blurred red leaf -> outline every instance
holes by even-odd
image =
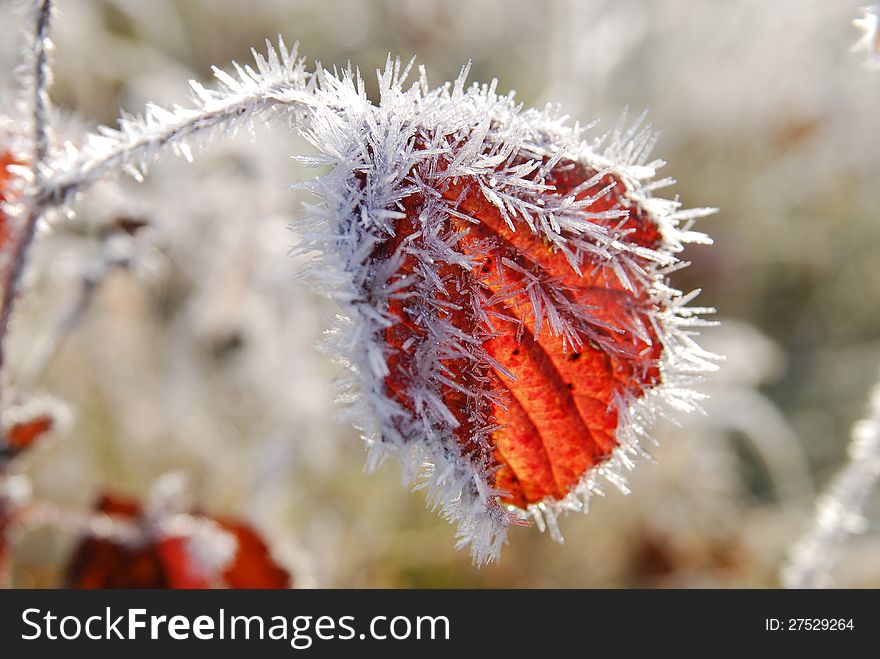
[[[160,540],[153,545],[153,550],[161,563],[167,583],[167,588],[184,589],[204,589],[221,586],[220,582],[197,564],[192,555],[186,537],[172,536]]]
[[[229,588],[281,589],[291,587],[291,576],[271,558],[269,548],[262,538],[249,526],[239,521],[226,518],[217,518],[217,521],[224,530],[232,534],[236,538],[239,548],[231,564],[224,573],[225,582]]]
[[[42,413],[22,421],[12,423],[5,431],[4,436],[0,443],[0,459],[12,459],[22,452],[33,446],[36,441],[47,432],[53,429],[56,420],[49,414]]]
[[[225,519],[215,519],[204,517],[235,537],[238,544],[232,561],[221,573],[213,575],[201,565],[199,557],[193,552],[189,537],[182,535],[147,534],[144,542],[127,544],[111,539],[92,537],[84,538],[75,551],[68,566],[65,583],[66,587],[91,589],[98,588],[153,588],[196,589],[216,587],[239,588],[288,588],[292,583],[291,576],[273,560],[268,547],[255,531],[242,522]],[[142,509],[136,501],[113,495],[104,495],[97,506],[98,510],[121,519],[143,523]]]
[[[643,282],[633,281],[632,290],[625,288],[608,259],[583,262],[579,275],[561,250],[556,250],[525,226],[513,232],[496,204],[489,200],[475,181],[461,175],[439,193],[457,212],[449,214],[448,235],[439,236],[473,259],[474,266],[468,274],[453,265],[440,265],[437,274],[445,286],[449,304],[442,318],[466,336],[486,336],[482,345],[498,366],[481,371],[465,360],[451,358],[443,363],[450,384],[442,384],[442,402],[457,420],[456,432],[463,455],[482,450],[474,440],[476,419],[490,419],[496,428],[490,438],[495,465],[494,486],[503,492],[502,501],[523,508],[546,498],[563,499],[589,469],[607,460],[617,445],[618,418],[616,396],[638,398],[660,381],[659,361],[662,347],[651,319],[657,310]],[[553,167],[542,183],[556,188],[546,194],[562,199],[574,193],[577,200],[590,198],[609,188],[583,212],[621,211],[624,215],[606,219],[591,217],[589,221],[617,231],[621,240],[635,246],[654,249],[661,245],[661,232],[648,213],[627,196],[624,183],[610,174],[600,177],[596,171],[573,161],[562,160]],[[412,286],[388,301],[388,313],[399,321],[385,331],[389,375],[384,379],[388,395],[411,411],[412,362],[427,332],[413,308]],[[401,280],[420,266],[413,249],[430,248],[420,230],[419,215],[427,200],[418,192],[402,200],[407,217],[398,223],[395,235],[374,249],[373,258],[378,261],[399,252],[404,242],[416,248],[403,250],[404,259],[397,273]],[[583,340],[581,346],[547,329],[548,319],[543,317],[543,329],[536,327],[535,304],[529,293],[536,283],[549,293],[562,311],[563,319]],[[498,402],[488,404],[491,409],[474,410],[474,402],[467,392],[488,389],[501,393]],[[477,313],[469,297],[475,289],[483,296]],[[596,183],[576,190],[596,176]]]
[[[170,588],[165,569],[153,543],[148,543],[141,546],[126,546],[112,540],[93,537],[84,538],[75,551],[68,566],[65,586],[86,589],[111,588]],[[116,496],[104,495],[97,506],[98,511],[125,519],[138,520],[141,514],[140,506],[135,501]]]

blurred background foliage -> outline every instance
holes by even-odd
[[[386,465],[373,475],[362,474],[363,449],[355,431],[334,422],[331,380],[337,368],[313,349],[336,309],[294,280],[299,265],[285,253],[295,243],[301,193],[287,187],[312,175],[289,157],[308,148],[283,122],[218,142],[192,165],[166,157],[143,185],[112,181],[81,200],[75,220],[62,222],[41,242],[12,337],[13,382],[33,370],[34,347],[78,297],[85,277],[111,262],[82,319],[35,382],[74,411],[68,428],[22,466],[43,498],[86,507],[104,487],[143,495],[158,475],[175,468],[189,475],[202,509],[245,516],[267,534],[302,586],[459,587],[777,586],[776,572],[791,542],[809,526],[815,494],[842,461],[851,423],[860,416],[880,361],[880,81],[849,52],[859,3],[798,0],[714,2],[602,0],[513,3],[500,0],[151,0],[59,0],[54,96],[69,138],[95,122],[114,124],[118,107],[136,113],[146,102],[183,103],[189,78],[210,79],[212,66],[250,60],[249,49],[279,34],[326,67],[358,65],[371,90],[388,53],[425,65],[433,85],[453,77],[471,59],[471,80],[498,82],[529,106],[558,101],[574,120],[600,120],[594,136],[611,128],[628,105],[632,116],[646,108],[662,134],[657,151],[686,206],[718,206],[721,213],[700,222],[717,244],[687,249],[692,266],[672,278],[681,289],[702,288],[701,304],[717,307],[721,327],[705,332],[706,346],[728,357],[720,372],[706,381],[706,414],[662,424],[655,462],[634,471],[631,496],[613,492],[593,502],[591,514],[563,519],[564,546],[533,529],[513,528],[500,562],[478,571],[453,545],[453,529],[424,508],[423,495],[401,489],[397,466]],[[52,585],[72,539],[59,531],[28,532],[18,550],[14,577],[20,586]],[[866,533],[850,541],[834,576],[839,586],[880,586],[880,543],[876,496]],[[10,108],[21,41],[11,2],[0,2],[0,103]],[[121,217],[147,222],[132,238],[105,231]]]

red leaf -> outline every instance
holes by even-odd
[[[65,587],[85,589],[116,588],[170,588],[164,565],[152,542],[137,546],[127,546],[112,540],[94,537],[86,537],[75,550],[68,567],[65,582]],[[104,495],[99,502],[96,510],[128,520],[138,520],[141,513],[140,507],[135,501],[116,496]]]
[[[51,415],[42,413],[25,420],[13,423],[6,429],[3,439],[0,443],[0,459],[11,459],[33,446],[38,439],[55,426],[55,419]]]
[[[206,589],[222,585],[218,579],[214,578],[204,570],[193,560],[186,537],[173,536],[159,540],[155,545],[155,551],[161,562],[167,579],[169,588],[178,589]]]
[[[200,519],[216,523],[218,528],[232,534],[238,543],[232,562],[218,575],[205,570],[192,550],[191,538],[184,535],[145,534],[146,540],[138,544],[127,544],[103,538],[85,538],[74,553],[67,572],[66,586],[74,588],[155,588],[198,589],[216,587],[239,588],[288,588],[292,582],[290,575],[272,559],[268,547],[255,531],[242,522],[228,519],[213,519],[205,517]],[[116,496],[104,496],[97,507],[99,511],[138,523],[142,522],[142,510],[137,502]]]
[[[217,521],[223,529],[234,535],[238,543],[238,550],[232,563],[224,573],[224,580],[229,588],[282,589],[292,587],[291,576],[272,559],[269,548],[255,530],[242,522],[226,518],[218,518]]]
[[[479,337],[494,367],[475,367],[473,361],[454,358],[443,361],[442,401],[455,418],[461,454],[495,462],[494,486],[503,493],[501,501],[522,508],[549,498],[564,499],[587,471],[607,460],[617,445],[618,397],[637,399],[660,381],[659,361],[662,347],[651,319],[660,310],[649,296],[648,285],[633,277],[631,290],[625,287],[609,259],[584,260],[578,273],[563,253],[523,224],[513,231],[497,206],[485,194],[475,179],[460,175],[439,192],[451,209],[441,238],[472,259],[474,265],[468,273],[452,265],[439,265],[437,273],[445,288],[446,309],[431,312],[467,337]],[[619,215],[605,219],[590,215],[589,221],[603,226],[628,245],[653,249],[661,245],[660,229],[627,193],[624,183],[610,174],[603,177],[581,164],[563,159],[539,182],[552,187],[543,199],[560,201],[575,192],[579,201],[609,190],[583,210],[586,215],[619,210]],[[388,313],[398,321],[384,332],[388,347],[386,389],[390,397],[412,412],[415,352],[427,336],[420,309],[414,286],[388,301]],[[374,263],[401,252],[404,259],[392,283],[412,274],[421,265],[413,253],[428,244],[418,216],[429,201],[417,192],[402,200],[406,216],[395,228],[395,235],[374,250]],[[490,437],[491,456],[475,437],[478,424],[495,428]],[[468,392],[481,389],[496,392],[492,403],[472,397]],[[549,308],[541,317],[541,303],[556,308],[556,331],[550,330]],[[641,258],[630,252],[629,258],[636,264]]]

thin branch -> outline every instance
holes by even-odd
[[[50,102],[48,91],[52,75],[50,59],[50,53],[52,46],[49,37],[53,7],[53,0],[40,0],[37,9],[37,14],[34,37],[33,102],[33,123],[34,159],[33,167],[35,179],[39,185],[41,177],[41,169],[40,165],[46,161],[49,153],[49,124]]]
[[[101,259],[92,265],[80,278],[78,291],[52,326],[40,338],[34,345],[30,362],[18,379],[18,391],[30,391],[42,378],[70,335],[85,317],[98,289],[115,269],[128,267],[128,261],[120,261],[107,254],[106,249]]]
[[[30,166],[36,188],[43,186],[44,166],[49,154],[48,118],[50,111],[48,88],[51,81],[50,44],[49,37],[53,5],[52,0],[40,0],[37,5],[33,41],[32,101],[33,105],[33,152]],[[5,363],[5,341],[17,291],[23,274],[27,255],[33,242],[39,220],[42,214],[39,204],[27,204],[24,223],[19,232],[9,265],[3,276],[2,287],[2,302],[0,306],[0,409],[2,409],[2,395],[3,387],[2,376]]]
[[[787,588],[819,588],[829,585],[831,570],[839,557],[840,551],[848,534],[863,531],[865,523],[862,511],[880,481],[880,383],[873,389],[868,416],[853,426],[852,439],[848,450],[849,461],[834,478],[826,491],[817,500],[815,517],[812,528],[794,545],[788,562],[781,571],[781,580]]]
[[[257,69],[232,63],[238,73],[237,78],[219,69],[213,69],[220,88],[212,91],[195,81],[189,81],[195,97],[195,107],[187,108],[176,106],[169,110],[149,103],[142,116],[122,117],[118,130],[104,127],[89,135],[80,149],[72,149],[73,157],[53,163],[53,170],[35,190],[38,203],[46,208],[62,205],[103,177],[114,172],[125,171],[140,180],[147,165],[168,147],[188,159],[192,158],[189,141],[198,136],[215,131],[230,131],[244,122],[282,106],[304,109],[317,106],[319,102],[310,86],[314,74],[305,72],[302,62],[297,60],[296,47],[288,51],[280,39],[278,50],[267,42],[268,57],[253,51]]]

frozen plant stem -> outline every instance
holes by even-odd
[[[40,0],[37,10],[37,18],[34,33],[33,107],[34,117],[33,131],[34,149],[34,160],[33,167],[36,183],[41,183],[41,164],[47,159],[49,148],[48,126],[50,107],[48,88],[51,82],[51,68],[49,58],[49,51],[52,47],[49,37],[51,18],[53,7],[51,0]]]
[[[41,204],[60,205],[65,203],[107,174],[124,169],[139,179],[139,173],[147,161],[164,149],[170,147],[176,149],[191,160],[187,140],[199,133],[222,127],[226,128],[243,119],[252,119],[254,113],[268,110],[280,104],[305,106],[315,103],[306,92],[293,92],[285,82],[279,82],[277,88],[255,90],[251,93],[212,101],[203,108],[188,110],[178,109],[176,114],[152,105],[147,111],[153,113],[144,121],[143,132],[123,129],[113,146],[95,159],[86,151],[73,166],[46,180],[38,188],[38,199]],[[201,92],[210,93],[202,88]]]
[[[314,75],[305,72],[302,61],[297,59],[296,46],[289,51],[280,37],[277,51],[267,40],[268,56],[264,57],[252,49],[257,69],[235,64],[237,78],[215,67],[214,72],[219,84],[217,90],[209,90],[196,81],[189,81],[196,101],[191,108],[176,106],[169,110],[149,103],[143,116],[122,116],[118,130],[102,127],[87,137],[86,142],[69,157],[52,163],[51,171],[34,190],[37,203],[47,208],[66,204],[94,183],[109,174],[125,171],[140,181],[147,164],[168,148],[191,161],[193,155],[188,141],[197,136],[214,131],[227,133],[258,115],[286,106],[295,118],[297,112],[323,104],[315,96],[313,87]]]
[[[817,500],[815,517],[812,528],[794,545],[788,562],[782,569],[781,578],[784,585],[789,588],[819,588],[829,585],[829,574],[838,558],[847,534],[860,532],[864,529],[865,521],[862,512],[869,498],[875,490],[880,476],[880,383],[873,388],[868,416],[854,425],[852,432],[852,439],[848,450],[849,461],[834,478],[826,491]]]
[[[43,165],[46,161],[49,153],[48,118],[50,107],[48,89],[51,79],[50,54],[51,44],[49,36],[53,5],[52,0],[40,0],[37,5],[33,39],[32,102],[33,106],[32,127],[33,151],[30,165],[36,189],[41,189],[43,181]],[[25,206],[25,219],[13,248],[11,259],[2,281],[2,304],[0,308],[0,409],[2,409],[3,391],[2,373],[5,362],[5,341],[14,304],[16,292],[22,277],[28,252],[32,244],[44,205],[27,198]]]
[[[125,267],[125,264],[112,263],[105,259],[98,263],[81,277],[78,293],[49,331],[35,344],[31,363],[20,378],[18,392],[26,392],[32,389],[41,379],[67,339],[83,318],[91,305],[97,291],[110,273],[118,267]]]

